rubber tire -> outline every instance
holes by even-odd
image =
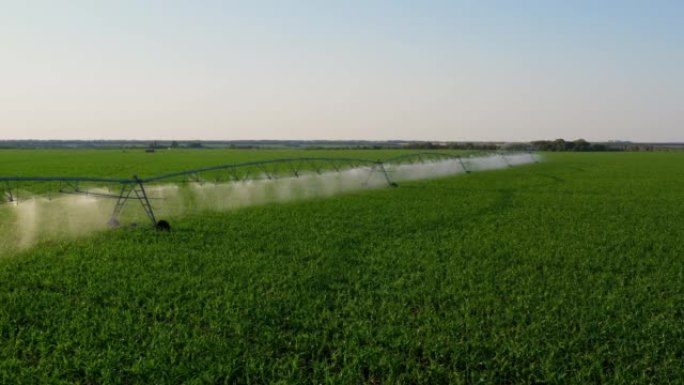
[[[171,227],[168,221],[164,220],[159,220],[156,225],[156,229],[162,231],[170,231],[171,229]]]

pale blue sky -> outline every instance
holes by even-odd
[[[343,139],[524,140],[584,137],[589,140],[684,141],[684,1],[541,1],[174,1],[0,1],[0,139]]]

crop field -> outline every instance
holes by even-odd
[[[234,383],[409,384],[684,384],[684,152],[664,153],[545,153],[540,163],[428,180],[403,182],[399,187],[352,191],[333,196],[258,205],[223,211],[190,212],[174,219],[172,232],[125,227],[71,239],[45,241],[0,257],[0,384],[230,384]],[[135,153],[103,151],[0,151],[0,175],[100,175],[129,177],[132,171],[146,175],[225,162],[291,156],[305,151],[254,151]],[[378,159],[395,155],[395,151],[351,152],[356,156]],[[319,151],[315,156],[347,156],[340,151]],[[10,233],[14,230],[0,219],[0,231]]]
[[[49,175],[72,176],[129,177],[136,174],[140,176],[151,176],[163,173],[229,163],[238,163],[272,159],[296,157],[346,157],[365,158],[371,160],[380,160],[404,154],[416,153],[416,150],[366,150],[362,149],[344,150],[251,149],[218,149],[196,150],[176,149],[170,150],[160,149],[153,153],[147,153],[138,148],[129,150],[0,150],[0,175],[44,176]],[[464,151],[449,150],[445,152],[455,154],[464,153]]]

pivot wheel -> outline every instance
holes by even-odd
[[[163,231],[170,231],[171,229],[171,227],[168,221],[164,220],[159,220],[156,224],[155,228],[158,230]]]

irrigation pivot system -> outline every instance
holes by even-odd
[[[375,175],[379,175],[387,186],[397,187],[398,183],[392,175],[392,171],[407,165],[434,165],[442,163],[459,169],[451,171],[469,173],[473,170],[467,165],[474,155],[464,157],[452,154],[432,152],[423,152],[402,155],[381,161],[356,158],[316,157],[304,157],[267,160],[228,164],[186,170],[145,178],[136,175],[131,178],[70,177],[48,176],[43,177],[25,176],[0,176],[0,202],[18,204],[23,200],[29,199],[37,193],[50,197],[54,194],[79,194],[97,198],[116,200],[108,224],[118,228],[121,212],[129,201],[139,201],[151,224],[158,229],[166,230],[171,229],[167,221],[157,219],[152,203],[156,198],[148,195],[146,187],[164,183],[178,184],[189,183],[224,183],[299,177],[327,173],[340,173],[350,170],[366,170],[368,174],[364,184]],[[499,158],[509,167],[513,166],[510,160],[513,155],[499,152],[484,154],[490,158]],[[529,155],[528,161],[537,162],[533,153],[517,153],[518,156],[525,154]]]

